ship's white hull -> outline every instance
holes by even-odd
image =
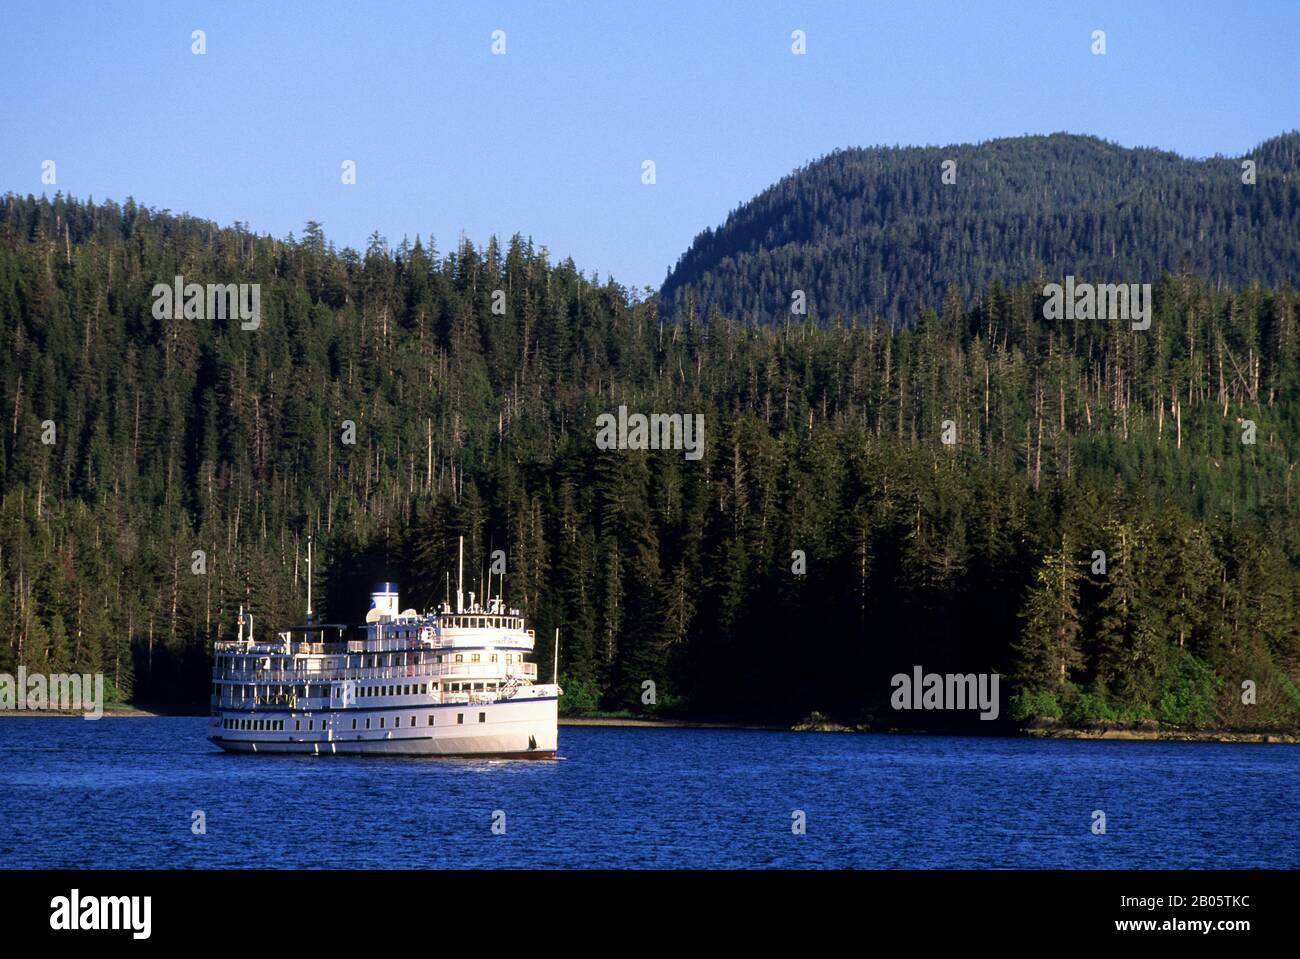
[[[226,751],[252,753],[284,753],[322,755],[365,755],[554,759],[558,740],[557,701],[553,693],[548,697],[543,695],[481,704],[408,705],[384,710],[346,709],[291,713],[266,710],[239,713],[224,711],[212,718],[209,739]],[[280,725],[284,728],[224,729],[223,718],[255,716],[266,727]],[[377,727],[382,716],[385,728]]]

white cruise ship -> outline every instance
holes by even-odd
[[[254,638],[252,617],[240,612],[238,640],[216,644],[209,739],[223,749],[236,752],[554,758],[557,747],[558,683],[536,684],[537,665],[526,660],[536,640],[518,609],[506,609],[500,597],[479,604],[472,591],[466,604],[458,575],[455,610],[447,602],[434,612],[400,611],[398,585],[382,582],[373,591],[363,637],[350,638],[348,626],[313,623],[309,590],[307,625],[280,632],[272,642]]]

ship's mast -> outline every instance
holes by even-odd
[[[457,601],[457,614],[463,613],[463,536],[459,536],[458,576]]]
[[[558,661],[559,639],[559,628],[557,625],[555,632],[555,643],[553,663],[553,684],[558,685]]]
[[[310,534],[307,539],[307,558],[306,562],[307,572],[307,607],[306,614],[308,623],[311,622],[313,612],[312,605],[312,537]]]

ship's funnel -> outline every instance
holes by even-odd
[[[391,582],[376,583],[371,594],[371,612],[379,617],[397,618],[399,610],[399,599],[398,584]]]

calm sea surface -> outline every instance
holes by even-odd
[[[557,762],[233,756],[216,751],[204,740],[205,718],[0,719],[0,862],[10,868],[214,868],[811,867],[1243,868],[1300,866],[1300,748],[1294,746],[1054,741],[906,736],[562,727]],[[1106,812],[1106,835],[1091,833],[1093,810]],[[807,834],[792,834],[793,811],[806,814]],[[206,816],[206,835],[192,833],[193,813]],[[492,834],[493,816],[504,812],[505,835]]]

